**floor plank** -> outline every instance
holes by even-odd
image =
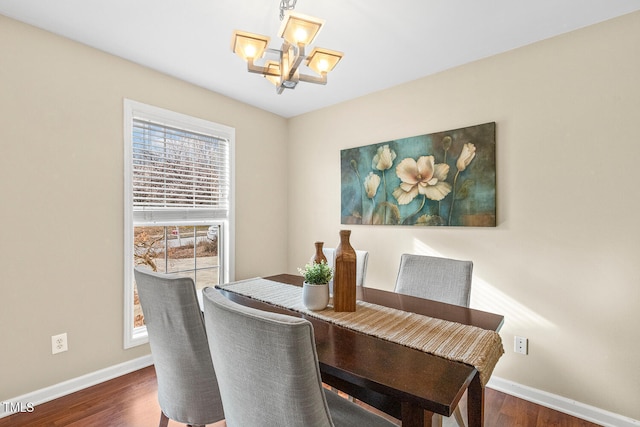
[[[106,382],[37,406],[32,413],[20,413],[0,419],[0,427],[55,427],[59,426],[72,427],[157,427],[160,416],[160,410],[157,400],[157,383],[153,367],[148,367]],[[488,388],[486,392],[485,423],[486,427],[598,427],[597,425],[523,400]],[[452,417],[443,421],[443,427],[453,427],[457,425]],[[462,415],[466,416],[466,396],[461,404]],[[226,427],[224,420],[209,427]],[[169,427],[184,426],[170,420]]]

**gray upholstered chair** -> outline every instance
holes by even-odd
[[[402,254],[395,288],[395,292],[467,307],[469,307],[473,265],[472,261],[463,261],[445,258],[407,254]]]
[[[368,251],[360,250],[356,250],[356,286],[364,286],[366,275],[368,263]],[[327,259],[328,265],[332,268],[334,268],[335,260],[335,248],[323,248],[323,253]]]
[[[205,288],[203,292],[205,319],[212,358],[218,377],[228,427],[250,427],[273,426],[301,427],[344,426],[390,427],[394,424],[322,387],[312,325],[309,321],[297,317],[267,312],[240,305],[229,300],[214,288]]]
[[[467,307],[469,307],[472,278],[473,263],[469,261],[464,261],[445,258],[407,254],[402,254],[395,288],[395,292],[409,295]],[[454,415],[459,427],[465,426],[459,407],[455,407]],[[442,425],[442,417],[436,414],[434,418],[436,425]]]
[[[139,297],[146,325],[158,383],[158,399],[161,410],[160,426],[167,426],[169,419],[193,426],[201,426],[225,419],[216,376],[210,354],[204,325],[204,321],[196,295],[195,285],[191,278],[165,275],[136,267],[134,273]]]

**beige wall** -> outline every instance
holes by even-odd
[[[640,322],[639,209],[634,163],[640,154],[636,124],[640,114],[640,14],[637,13],[329,108],[287,120],[0,16],[0,325],[4,339],[0,352],[0,401],[147,354],[148,346],[122,350],[122,209],[122,101],[124,97],[236,127],[237,210],[236,279],[296,269],[311,256],[315,239],[336,245],[340,226],[339,149],[493,121],[497,122],[498,228],[484,229],[350,226],[353,246],[371,251],[367,285],[391,290],[401,252],[441,255],[475,261],[472,306],[507,315],[502,334],[507,352],[496,368],[496,376],[637,419],[640,415],[637,398],[640,394],[640,345],[636,328]],[[50,353],[50,335],[68,331],[70,351],[53,357]],[[530,338],[530,356],[516,355],[511,352],[514,333]],[[289,244],[288,258],[272,249]],[[269,185],[259,174],[269,165]]]
[[[236,279],[286,270],[287,255],[272,248],[286,246],[286,159],[287,121],[280,117],[180,81],[104,53],[0,16],[0,326],[3,339],[0,348],[0,401],[1,401],[150,353],[147,345],[123,351],[123,97],[227,125],[236,128]],[[50,336],[67,331],[70,351],[51,356]],[[262,179],[265,164],[269,165],[269,181]],[[270,209],[258,210],[267,203]]]
[[[638,332],[640,321],[640,233],[637,161],[640,156],[640,12],[477,62],[290,120],[289,197],[289,271],[303,264],[313,252],[313,241],[322,240],[329,246],[337,245],[340,226],[340,149],[494,121],[497,127],[498,226],[494,228],[426,228],[390,226],[351,226],[353,247],[370,251],[367,285],[392,290],[401,253],[435,254],[474,261],[473,306],[507,316],[502,335],[506,353],[497,366],[495,376],[640,420],[640,343]],[[512,353],[514,334],[530,338],[530,355],[524,356]]]

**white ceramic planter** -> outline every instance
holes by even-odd
[[[327,307],[329,300],[329,284],[311,284],[304,282],[303,285],[303,304],[310,310],[317,311],[322,310]]]

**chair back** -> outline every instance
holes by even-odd
[[[355,250],[356,254],[356,286],[364,286],[366,275],[368,263],[368,251],[360,250]],[[335,265],[335,248],[323,248],[323,253],[327,259],[328,265],[333,269]]]
[[[368,263],[368,255],[369,255],[368,251],[360,250],[356,250],[356,286],[364,286],[366,275]]]
[[[327,260],[327,264],[332,268],[334,268],[335,260],[335,248],[329,248],[323,247],[323,253],[325,256]]]
[[[457,305],[469,307],[473,265],[472,261],[464,261],[445,258],[407,254],[402,254],[395,288],[395,292]]]
[[[214,288],[205,288],[203,302],[210,349],[217,373],[228,426],[285,426],[290,427],[333,426],[326,399],[323,391],[311,322],[301,318],[262,311],[240,305],[229,300]]]
[[[134,271],[135,280],[147,330],[158,383],[158,399],[162,411],[168,418],[184,424],[197,425],[211,424],[224,419],[224,415],[217,380],[209,350],[202,313],[197,299],[195,286],[192,278],[171,276],[156,273],[136,267]]]

